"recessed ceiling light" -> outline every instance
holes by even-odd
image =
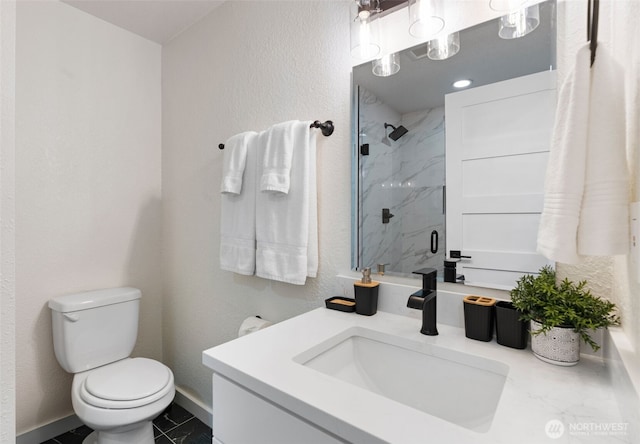
[[[455,82],[454,82],[452,86],[455,88],[465,88],[471,85],[472,81],[468,79],[462,79],[464,80],[459,80]]]

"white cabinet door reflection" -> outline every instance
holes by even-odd
[[[461,261],[458,272],[465,275],[465,284],[510,290],[522,273],[536,273],[543,265],[552,264],[536,252],[538,226],[543,203],[544,180],[555,113],[556,91],[556,71],[545,71],[445,96],[447,158],[446,162],[447,188],[447,244],[449,249],[460,250],[468,258]]]

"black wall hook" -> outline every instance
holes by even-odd
[[[587,28],[587,39],[590,43],[591,61],[591,65],[592,67],[595,60],[597,45],[598,26],[599,16],[599,0],[588,0]]]

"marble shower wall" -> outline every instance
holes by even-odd
[[[396,125],[401,119],[401,115],[382,102],[374,95],[360,86],[359,91],[359,128],[360,144],[369,143],[369,156],[360,156],[360,184],[359,218],[360,226],[359,235],[360,251],[359,264],[363,267],[371,266],[375,271],[375,265],[379,263],[392,263],[393,256],[392,249],[398,243],[401,232],[396,222],[400,220],[399,216],[392,218],[390,223],[382,224],[382,208],[388,208],[395,214],[392,180],[394,167],[394,153],[397,148],[397,143],[390,140],[384,139],[385,133],[384,122]],[[396,261],[390,268],[394,269],[397,265]],[[383,138],[387,143],[382,143]]]
[[[402,115],[380,101],[372,92],[359,87],[359,120],[360,144],[369,143],[369,156],[360,156],[360,263],[363,267],[370,266],[375,270],[375,264],[388,263],[387,270],[406,275],[421,268],[430,267],[438,269],[438,276],[443,277],[443,263],[445,256],[445,218],[443,208],[445,158],[444,107],[410,113]],[[385,137],[384,122],[395,126],[403,125],[410,131],[395,142]],[[439,240],[437,254],[431,253],[431,233],[435,230],[438,234]],[[382,208],[388,208],[394,216],[387,225],[382,223]]]

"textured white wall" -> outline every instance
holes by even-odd
[[[19,2],[17,6],[16,117],[16,321],[17,429],[19,433],[73,413],[70,398],[71,376],[61,369],[54,356],[48,300],[54,296],[83,290],[129,285],[141,288],[143,295],[138,343],[134,354],[162,359],[160,238],[161,146],[161,47],[60,2]]]
[[[15,442],[15,310],[15,133],[15,2],[0,2],[0,189],[3,193],[0,197],[0,443],[11,443]]]
[[[272,321],[280,321],[319,306],[337,290],[336,274],[350,268],[350,64],[347,2],[242,2],[228,2],[163,48],[163,205],[164,313],[163,324],[166,358],[182,388],[211,405],[211,372],[201,364],[201,351],[236,337],[238,328],[245,317],[259,314]],[[219,270],[219,222],[220,212],[219,185],[222,155],[216,146],[235,133],[246,130],[262,130],[273,124],[291,119],[333,119],[336,126],[335,134],[328,138],[318,135],[318,164],[320,264],[318,279],[309,279],[304,287],[237,275]]]
[[[599,47],[606,47],[616,58],[625,71],[625,81],[627,101],[627,121],[629,125],[627,133],[627,148],[632,180],[632,201],[640,200],[640,163],[638,163],[638,153],[640,149],[640,28],[637,21],[640,16],[640,0],[604,0],[600,2]],[[578,266],[558,265],[558,276],[578,280],[587,279],[595,295],[611,299],[619,306],[622,320],[622,326],[637,350],[640,348],[640,287],[636,280],[636,274],[632,269],[629,258],[621,256],[614,258],[591,258]],[[558,82],[561,83],[572,69],[577,49],[586,43],[586,30],[587,2],[575,0],[559,0],[558,8]]]

